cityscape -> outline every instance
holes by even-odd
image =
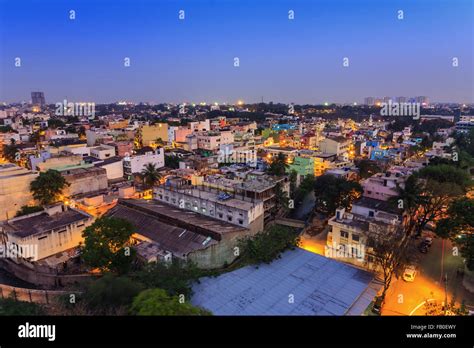
[[[96,316],[316,317],[400,317],[469,317],[474,315],[474,16],[472,1],[275,1],[130,1],[28,1],[0,0],[0,147],[0,315],[29,317]],[[402,329],[404,339],[427,343],[431,338],[454,343],[459,329],[427,330],[413,325]],[[15,334],[20,340],[40,336],[55,341],[54,328],[39,334],[39,327],[23,321]]]

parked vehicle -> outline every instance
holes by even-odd
[[[423,241],[421,242],[424,244],[429,247],[431,247],[433,240],[433,238],[431,237],[424,237]]]
[[[384,302],[382,297],[378,296],[379,297],[376,297],[374,304],[372,308],[372,312],[376,314],[380,315],[381,311],[381,306],[382,308],[383,302]]]
[[[417,272],[415,266],[411,265],[407,267],[406,268],[403,274],[403,279],[408,282],[413,282],[415,278]]]
[[[421,242],[418,248],[421,253],[427,253],[429,249],[429,246],[426,244],[422,242],[422,244]]]

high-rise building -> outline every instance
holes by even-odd
[[[39,106],[43,106],[46,104],[45,101],[44,93],[42,92],[31,92],[32,104],[35,105]]]
[[[364,104],[369,106],[373,106],[375,103],[375,99],[372,97],[366,97],[364,100]]]

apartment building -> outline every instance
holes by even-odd
[[[37,261],[76,247],[83,241],[82,231],[92,223],[92,217],[84,212],[62,205],[57,205],[47,208],[43,211],[11,219],[2,224],[3,233],[6,234],[9,247],[13,245],[16,249],[19,256],[29,256],[30,261]]]
[[[372,198],[385,201],[388,201],[390,198],[398,196],[398,187],[404,188],[405,178],[403,174],[399,172],[393,173],[387,172],[385,173],[378,173],[369,178],[366,179],[361,182],[364,191],[363,194],[366,197]]]
[[[30,188],[30,184],[38,175],[38,173],[13,164],[9,163],[7,164],[0,164],[0,220],[12,219],[22,206],[27,205],[34,205],[34,200]]]
[[[144,169],[146,165],[150,163],[154,164],[157,169],[165,166],[164,157],[164,148],[158,148],[153,152],[148,152],[143,155],[135,155],[126,157],[123,159],[124,175],[129,176],[136,173],[140,173]]]
[[[329,154],[334,154],[339,157],[341,156],[343,157],[348,155],[349,150],[351,142],[350,140],[341,136],[336,137],[329,137],[324,139],[319,142],[319,149],[322,153]]]

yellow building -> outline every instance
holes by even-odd
[[[148,146],[155,147],[157,146],[156,142],[160,137],[163,142],[168,142],[168,123],[158,123],[154,125],[146,125],[141,127],[140,132],[140,139],[143,146]]]

